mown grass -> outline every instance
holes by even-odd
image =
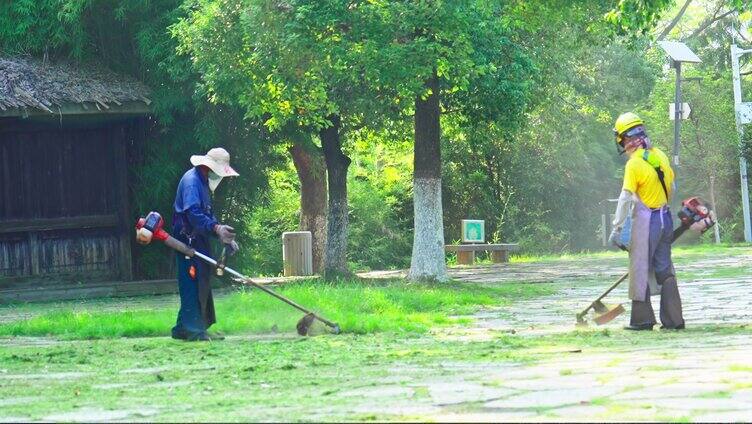
[[[681,331],[659,330],[640,332],[627,331],[620,329],[582,329],[561,333],[556,333],[524,338],[526,347],[531,348],[579,349],[606,350],[625,348],[638,345],[669,346],[675,343],[687,343],[704,342],[711,333],[713,337],[732,336],[752,336],[752,325],[744,324],[730,324],[726,325],[713,325],[691,326]],[[498,337],[499,343],[507,343],[515,338],[505,334]],[[663,353],[664,358],[674,359],[674,353]]]
[[[186,343],[160,338],[151,338],[53,342],[47,345],[27,344],[22,340],[6,344],[0,351],[1,374],[14,384],[0,384],[0,398],[5,400],[0,417],[20,417],[14,421],[65,421],[50,414],[83,410],[136,410],[153,415],[131,415],[129,420],[185,422],[204,421],[354,421],[362,418],[361,408],[366,408],[372,420],[406,420],[391,408],[405,403],[431,405],[433,400],[424,393],[431,382],[455,381],[470,369],[489,369],[489,376],[467,375],[468,381],[497,387],[514,384],[492,371],[511,364],[532,366],[538,362],[574,355],[608,352],[622,360],[633,358],[635,348],[641,346],[656,350],[682,351],[696,347],[698,341],[724,335],[752,335],[752,326],[700,326],[683,332],[656,331],[638,334],[622,330],[590,330],[538,335],[502,334],[498,338],[479,340],[452,339],[436,334],[404,334],[385,332],[363,335],[349,334],[333,337],[287,338],[256,338],[234,337],[220,343]],[[603,420],[655,420],[658,412],[610,411],[603,415]],[[414,392],[405,398],[378,390],[403,387]],[[600,399],[597,403],[609,408],[622,408],[623,404]],[[582,368],[566,368],[560,372],[561,377],[576,375]],[[629,386],[625,390],[638,390],[641,386]]]
[[[183,422],[214,421],[267,422],[271,421],[308,422],[354,421],[359,418],[355,406],[371,406],[380,401],[394,403],[396,399],[385,397],[368,399],[361,391],[387,386],[414,387],[413,383],[427,377],[441,378],[444,372],[436,364],[470,362],[480,365],[489,361],[513,361],[524,352],[523,347],[510,349],[508,343],[495,341],[472,343],[441,339],[430,335],[385,333],[363,335],[347,334],[338,336],[283,339],[249,339],[238,337],[215,343],[185,343],[162,338],[149,338],[58,342],[44,346],[7,345],[0,350],[0,362],[4,374],[11,377],[14,384],[0,384],[0,399],[9,400],[0,410],[0,417],[27,417],[16,421],[67,421],[46,418],[53,414],[84,409],[105,410],[158,410],[157,414],[144,417],[133,415],[129,420]],[[373,419],[402,420],[392,416],[387,405]],[[410,397],[406,402],[430,402],[430,399]]]
[[[468,323],[468,318],[457,318],[484,307],[502,306],[516,300],[553,293],[554,287],[542,284],[520,284],[482,285],[456,282],[441,284],[413,283],[400,280],[375,283],[360,281],[349,281],[332,284],[319,281],[303,281],[276,288],[278,292],[338,323],[344,332],[358,334],[381,332],[425,332],[434,326]],[[62,309],[40,314],[29,319],[0,324],[0,336],[55,336],[66,339],[92,339],[126,337],[168,336],[175,321],[178,305],[173,304],[134,308],[116,311],[101,311],[101,304],[80,304],[73,308]],[[228,334],[284,332],[291,332],[302,313],[258,290],[237,290],[215,300],[218,322],[212,329]]]

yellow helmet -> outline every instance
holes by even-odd
[[[644,123],[641,118],[634,113],[628,112],[620,115],[615,122],[613,130],[617,143],[620,143],[625,132],[637,126],[644,125]]]

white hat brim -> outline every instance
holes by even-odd
[[[214,173],[221,177],[229,177],[240,176],[230,165],[222,165],[209,157],[204,155],[193,155],[190,159],[191,164],[194,166],[204,165],[211,169]]]

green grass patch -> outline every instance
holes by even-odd
[[[711,243],[703,243],[701,244],[683,245],[681,244],[677,245],[672,248],[672,252],[678,256],[691,256],[697,254],[726,254],[738,252],[740,254],[749,253],[752,249],[752,245],[745,243],[723,243],[719,244]]]
[[[527,340],[520,336],[516,342],[447,340],[432,334],[401,334],[385,332],[365,335],[347,334],[336,336],[279,339],[232,337],[222,342],[189,343],[162,338],[62,341],[47,346],[8,342],[0,351],[3,376],[10,376],[15,384],[0,385],[0,399],[21,399],[24,403],[6,403],[0,416],[27,417],[31,420],[42,420],[49,414],[85,409],[110,410],[142,408],[157,408],[157,415],[144,417],[149,421],[191,422],[202,421],[261,421],[353,421],[356,417],[353,407],[393,401],[392,395],[363,395],[386,387],[415,386],[419,380],[439,381],[449,373],[461,375],[463,370],[444,369],[436,364],[470,363],[478,366],[499,361],[525,362],[524,353]],[[431,403],[424,390],[416,389],[408,401]],[[373,417],[379,421],[396,418],[382,411]],[[201,397],[200,405],[195,404],[197,395]],[[144,420],[133,415],[132,420]]]
[[[433,334],[404,334],[383,332],[373,334],[291,338],[259,338],[231,337],[222,342],[188,343],[162,338],[153,338],[71,341],[56,341],[49,345],[26,345],[23,340],[6,342],[0,352],[1,375],[12,378],[13,384],[0,385],[0,398],[5,401],[2,416],[29,418],[21,421],[45,420],[49,415],[83,409],[112,410],[156,409],[156,414],[143,417],[132,415],[129,420],[184,422],[213,421],[269,422],[352,421],[358,419],[360,406],[379,407],[379,412],[374,411],[373,420],[400,420],[390,413],[394,400],[431,405],[432,400],[421,387],[420,381],[434,382],[465,373],[463,369],[444,368],[441,364],[465,363],[485,367],[490,362],[516,361],[525,349],[526,339],[520,336],[517,345],[495,341],[448,340]],[[399,387],[415,387],[413,396],[379,394],[385,388],[395,389]]]
[[[0,351],[2,374],[15,384],[0,385],[0,399],[8,400],[1,415],[42,421],[50,414],[84,409],[111,410],[156,409],[155,415],[128,417],[132,420],[165,421],[216,421],[218,416],[227,421],[352,421],[361,417],[359,409],[402,401],[431,406],[433,401],[420,388],[407,398],[402,398],[399,387],[416,387],[433,382],[459,378],[470,369],[486,367],[496,370],[505,364],[531,365],[540,360],[560,358],[572,344],[590,351],[602,350],[627,357],[634,357],[628,350],[641,346],[657,349],[684,349],[709,336],[752,334],[750,328],[743,326],[723,327],[709,326],[682,332],[663,332],[637,333],[619,330],[575,331],[563,334],[543,335],[506,334],[491,340],[450,339],[431,332],[423,334],[387,332],[304,338],[265,338],[231,337],[222,342],[187,343],[161,338],[152,338],[79,341],[54,341],[50,344],[27,344],[25,340],[8,340]],[[597,417],[607,420],[656,420],[657,410],[635,411],[635,404],[610,403],[608,399],[595,397],[590,403],[606,406],[607,412]],[[400,420],[385,409],[371,416],[376,421]],[[486,382],[468,379],[491,386],[512,384],[492,377]],[[567,367],[559,375],[576,374],[579,369]],[[201,397],[201,407],[185,408],[194,404],[197,394]],[[531,372],[529,378],[544,378],[548,375]],[[628,386],[624,391],[639,390],[643,385]],[[442,364],[466,364],[466,367],[446,367]],[[544,415],[554,410],[542,408],[539,412]],[[541,353],[541,347],[549,348],[547,353]]]
[[[640,345],[669,347],[673,345],[693,344],[697,341],[705,341],[710,333],[713,337],[743,335],[752,335],[752,326],[744,325],[712,325],[693,327],[680,331],[655,331],[637,332],[624,330],[602,329],[580,329],[568,332],[548,334],[531,337],[518,337],[504,334],[496,337],[501,343],[515,343],[538,352],[559,351],[572,349],[613,350],[622,347],[631,347]],[[679,357],[673,353],[662,352],[660,356],[667,359]],[[606,366],[618,365],[623,358],[617,358]],[[657,366],[651,366],[658,370],[663,370]]]
[[[672,256],[677,263],[687,263],[692,261],[697,258],[709,255],[722,255],[731,256],[752,254],[752,245],[743,243],[732,243],[712,244],[709,243],[705,244],[677,245],[672,248]],[[622,259],[627,257],[626,253],[615,250],[602,250],[593,252],[589,251],[555,254],[526,254],[524,253],[510,256],[510,261],[518,263],[541,262],[552,262],[595,259]]]
[[[603,250],[594,252],[587,251],[574,253],[550,254],[514,254],[510,255],[510,262],[517,263],[544,262],[569,261],[573,260],[594,259],[615,259],[624,258],[625,254],[620,251]]]
[[[752,372],[752,366],[750,365],[737,364],[733,364],[729,366],[729,370],[733,372]]]
[[[644,370],[649,371],[667,371],[673,369],[671,366],[665,365],[648,365],[643,367]]]
[[[706,392],[699,395],[698,397],[703,398],[709,398],[713,399],[718,398],[731,398],[732,396],[731,392],[727,391],[713,391],[709,392]]]
[[[334,284],[317,281],[301,281],[274,289],[280,293],[338,323],[344,332],[359,334],[379,332],[425,332],[432,327],[454,324],[467,324],[470,320],[454,316],[469,314],[481,308],[504,306],[512,301],[554,293],[554,287],[543,284],[516,284],[484,285],[454,282],[441,284],[413,283],[401,280],[382,282],[345,281]],[[167,336],[175,321],[178,304],[114,311],[101,311],[101,305],[95,303],[90,307],[83,303],[71,308],[42,313],[29,319],[0,324],[0,336],[55,336],[68,339],[92,339],[126,337]],[[249,289],[236,292],[216,299],[218,322],[212,329],[226,334],[283,332],[291,332],[302,313],[258,290]]]
[[[752,382],[732,382],[728,384],[730,384],[732,389],[735,390],[741,390],[748,389],[752,388]]]
[[[734,266],[720,267],[714,268],[706,274],[702,274],[701,276],[703,279],[714,278],[732,278],[736,277],[749,276],[750,268],[746,266]]]

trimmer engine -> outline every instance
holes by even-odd
[[[698,197],[692,197],[682,201],[682,208],[678,213],[682,226],[686,227],[698,233],[703,233],[710,228],[716,223],[716,219],[715,214],[703,200]]]
[[[136,224],[136,238],[137,242],[144,245],[148,244],[152,241],[152,237],[164,242],[169,236],[167,232],[163,230],[164,220],[158,212],[152,211],[144,218],[139,218]]]

